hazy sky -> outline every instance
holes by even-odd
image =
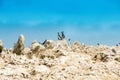
[[[57,32],[64,31],[67,37],[68,38],[66,39],[71,38],[72,41],[77,40],[82,43],[91,44],[89,45],[94,45],[98,42],[109,45],[114,45],[119,42],[120,42],[120,1],[118,0],[0,0],[0,39],[3,40],[5,47],[9,47],[8,48],[12,47],[14,42],[18,40],[17,39],[20,34],[24,34],[26,39],[26,43],[27,47],[33,40],[37,40],[41,42],[45,39],[50,39],[57,40]]]

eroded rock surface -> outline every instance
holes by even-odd
[[[18,40],[17,43],[16,42],[13,49],[13,53],[17,53],[15,54],[19,55],[23,54],[24,46],[24,41],[25,39],[23,35],[20,35]]]
[[[24,40],[23,36],[21,36],[13,49],[13,50],[15,54],[10,50],[8,51],[3,51],[0,58],[0,80],[119,80],[120,78],[120,46],[106,46],[102,45],[96,46],[90,46],[83,44],[81,44],[77,42],[73,42],[72,44],[68,44],[66,40],[55,41],[51,41],[49,40],[44,43],[46,44],[41,44],[36,41],[35,41],[27,48],[23,48],[24,44]],[[22,55],[18,55],[16,54],[21,54],[22,50],[23,51]]]

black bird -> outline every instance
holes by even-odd
[[[62,38],[63,39],[65,39],[64,31],[61,32]]]
[[[43,45],[48,41],[46,40],[41,44]]]
[[[58,40],[62,40],[62,38],[58,32]]]

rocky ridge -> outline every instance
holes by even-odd
[[[36,41],[33,41],[31,45],[28,47],[24,47],[24,41],[25,39],[23,35],[20,35],[20,36],[17,42],[11,50],[8,50],[4,48],[2,41],[0,41],[0,80],[119,80],[120,78],[120,46],[107,46],[103,45],[95,46],[90,46],[83,44],[79,44],[81,43],[77,42],[76,41],[70,44],[65,39],[56,41],[51,40],[47,40],[42,44]]]

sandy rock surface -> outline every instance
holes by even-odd
[[[32,43],[30,46],[30,47],[24,49],[23,54],[19,55],[18,55],[14,53],[10,50],[6,50],[2,51],[0,58],[0,80],[119,80],[120,78],[120,48],[119,46],[115,46],[111,47],[102,45],[96,46],[88,46],[84,44],[81,44],[77,42],[71,43],[73,44],[68,44],[66,40],[59,41],[55,41],[49,40],[43,45],[37,42]],[[21,48],[17,49],[20,50]]]

